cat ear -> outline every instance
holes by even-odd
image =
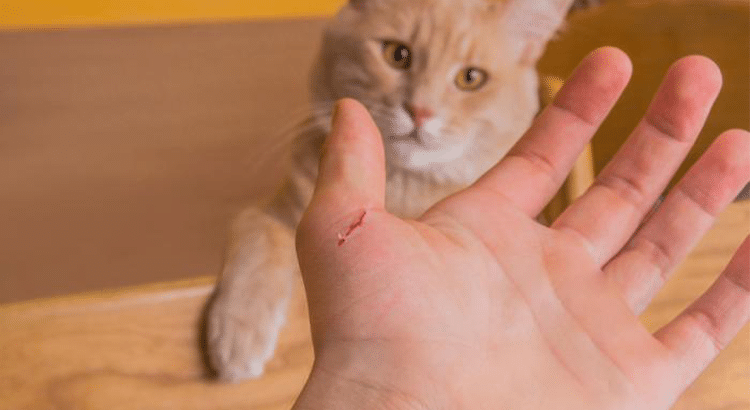
[[[548,42],[562,26],[567,15],[573,4],[574,0],[509,0],[503,11],[511,34],[519,39],[518,43],[517,54],[519,61],[525,64],[535,64],[542,54]]]

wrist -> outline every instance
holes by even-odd
[[[292,410],[348,410],[352,409],[365,410],[432,410],[444,408],[435,401],[436,395],[424,396],[425,386],[424,374],[417,374],[379,355],[376,360],[365,359],[361,353],[368,349],[361,349],[356,356],[340,352],[316,355],[316,360],[306,384]],[[422,399],[430,396],[430,401]]]
[[[371,384],[366,381],[345,378],[337,374],[331,373],[326,370],[314,367],[301,393],[295,403],[293,410],[348,410],[352,409],[365,410],[399,410],[414,409],[415,405],[410,407],[405,400],[398,398],[399,394],[378,384]],[[415,408],[421,410],[421,406]]]

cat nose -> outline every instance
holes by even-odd
[[[425,107],[413,106],[409,104],[405,104],[405,108],[415,123],[416,127],[420,127],[429,119],[434,116],[434,112],[430,109]]]

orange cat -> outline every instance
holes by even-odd
[[[262,375],[266,361],[272,356],[298,270],[294,244],[294,231],[314,188],[321,145],[329,128],[332,106],[338,98],[353,97],[368,107],[383,135],[387,164],[387,206],[390,211],[407,218],[419,215],[438,200],[468,185],[499,160],[520,137],[538,111],[538,77],[534,67],[545,46],[565,18],[573,0],[350,0],[325,31],[322,50],[312,75],[312,95],[315,112],[295,144],[292,169],[280,193],[266,207],[246,209],[233,225],[230,243],[214,299],[208,311],[207,334],[210,361],[222,379],[235,380]]]

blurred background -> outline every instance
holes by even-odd
[[[0,336],[0,410],[37,409],[289,409],[310,371],[312,351],[303,293],[299,286],[278,350],[263,379],[232,385],[210,382],[201,355],[200,314],[220,267],[228,222],[236,212],[273,189],[283,174],[286,139],[279,135],[306,111],[308,74],[326,19],[346,0],[156,0],[135,2],[128,0],[0,0]],[[729,128],[750,128],[750,0],[580,0],[565,30],[550,46],[539,66],[540,73],[565,78],[585,55],[600,45],[618,45],[633,58],[635,74],[630,86],[592,143],[594,173],[610,158],[640,118],[669,64],[687,54],[704,54],[716,60],[724,74],[724,89],[688,162],[692,163],[720,132]],[[708,287],[750,230],[750,201],[741,200],[728,208],[640,319],[653,332],[674,317]],[[735,340],[677,402],[674,410],[750,410],[750,325]]]
[[[6,0],[0,4],[0,303],[207,275],[218,274],[227,224],[235,212],[273,188],[282,174],[283,143],[278,141],[278,133],[304,112],[307,99],[307,76],[326,17],[343,4],[342,0],[278,0],[274,2],[238,0],[190,1],[156,0],[148,2],[80,0],[62,2],[39,0]],[[550,47],[539,70],[565,78],[585,54],[602,45],[618,45],[632,56],[636,70],[633,83],[593,143],[595,166],[599,170],[637,122],[668,65],[683,55],[698,53],[715,59],[725,74],[725,86],[701,139],[690,157],[693,161],[718,133],[729,128],[750,128],[750,87],[749,2],[745,0],[636,1],[608,0],[604,5],[574,12],[567,30]]]

